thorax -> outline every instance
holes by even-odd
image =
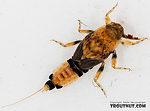
[[[106,26],[103,26],[99,28],[92,33],[91,33],[84,38],[83,43],[83,54],[82,59],[87,58],[95,58],[99,60],[103,60],[107,58],[112,51],[117,47],[120,42],[120,40],[113,39],[116,37],[114,37],[115,35],[115,31],[114,33],[112,32],[108,32],[105,27]]]

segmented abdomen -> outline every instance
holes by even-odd
[[[64,62],[54,73],[55,74],[53,74],[51,79],[54,84],[54,85],[59,86],[65,86],[69,84],[75,80],[79,77],[72,69],[71,67],[70,69],[70,66],[68,62]]]

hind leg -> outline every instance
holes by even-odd
[[[104,69],[104,67],[105,63],[103,62],[97,72],[97,73],[94,78],[94,82],[100,87],[104,94],[105,96],[106,94],[103,88],[97,81],[99,78],[101,74]]]
[[[53,41],[59,44],[64,47],[69,47],[77,44],[81,42],[81,40],[74,41],[66,44],[64,44],[60,42],[55,40],[50,40]]]
[[[78,20],[79,22],[79,26],[78,31],[81,33],[90,33],[95,31],[92,30],[81,30],[81,22],[82,21]]]
[[[110,11],[106,13],[105,18],[105,20],[106,24],[110,24],[111,22],[111,21],[108,15],[115,9],[118,4],[118,1],[117,3]]]

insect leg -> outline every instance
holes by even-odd
[[[140,40],[144,39],[144,40],[149,38],[144,38],[132,37],[134,36],[130,34],[126,35],[124,34],[122,37],[126,39],[136,40]]]
[[[94,78],[94,82],[100,87],[104,94],[105,96],[106,94],[103,88],[97,81],[101,74],[104,69],[104,67],[105,63],[103,62],[97,72],[96,76]]]
[[[117,3],[110,11],[106,13],[105,18],[105,20],[106,24],[110,24],[111,22],[111,21],[108,15],[115,9],[118,4],[118,1]]]
[[[135,45],[145,40],[146,39],[148,38],[144,38],[136,42],[132,42],[127,40],[121,40],[121,43],[124,45]]]
[[[77,44],[81,42],[81,40],[74,41],[66,44],[64,44],[60,42],[55,40],[50,40],[53,41],[59,44],[64,47],[69,47]]]
[[[81,30],[81,22],[82,21],[78,20],[79,22],[79,26],[78,31],[81,33],[90,33],[95,31],[92,30]]]
[[[112,67],[115,69],[125,69],[132,70],[130,68],[118,67],[116,67],[116,63],[117,55],[115,50],[114,50],[112,58]]]

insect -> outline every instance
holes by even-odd
[[[112,67],[115,69],[124,69],[131,70],[130,68],[118,67],[116,67],[116,58],[117,60],[116,48],[120,43],[124,45],[135,45],[148,38],[143,38],[133,37],[133,35],[127,34],[129,35],[124,34],[124,30],[122,26],[118,23],[112,22],[109,17],[109,14],[115,9],[118,4],[118,2],[110,11],[106,13],[105,18],[106,25],[103,26],[95,30],[81,30],[81,22],[79,19],[79,26],[78,31],[81,33],[88,33],[88,35],[82,40],[80,40],[64,44],[55,40],[51,40],[59,44],[64,47],[67,47],[79,44],[75,52],[72,57],[62,64],[54,73],[49,76],[49,80],[45,83],[44,87],[39,90],[33,94],[21,100],[9,105],[12,105],[17,103],[28,98],[41,91],[46,91],[51,90],[55,88],[59,89],[71,83],[81,76],[85,73],[87,72],[95,66],[101,63],[101,65],[96,74],[94,78],[94,81],[101,89],[105,96],[106,94],[103,88],[97,80],[98,80],[101,74],[104,69],[105,62],[105,58],[106,60],[111,53],[112,55]],[[128,40],[124,40],[124,39],[137,40],[136,42],[132,42]]]

